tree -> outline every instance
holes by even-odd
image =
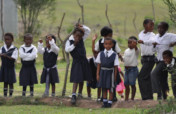
[[[170,18],[175,25],[176,23],[176,3],[172,0],[163,0],[164,2],[167,6],[169,10],[169,14]]]
[[[24,29],[24,33],[34,33],[34,32],[37,28],[37,27],[39,24],[38,18],[41,13],[47,9],[47,11],[52,11],[49,9],[52,9],[54,4],[55,0],[14,0],[18,8],[19,8],[22,21]]]
[[[1,15],[0,13],[1,17],[1,26],[2,36],[2,40],[4,36],[4,32],[3,19],[3,0],[1,0],[1,11],[0,9],[1,13],[0,11]]]

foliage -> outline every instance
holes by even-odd
[[[41,13],[47,10],[49,12],[53,10],[51,10],[53,7],[53,3],[54,5],[55,0],[14,0],[16,4],[20,11],[20,14],[22,21],[24,29],[23,33],[36,33],[37,29],[38,28],[40,27],[40,23],[39,19],[38,19]]]

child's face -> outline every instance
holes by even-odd
[[[25,37],[24,40],[26,48],[27,47],[31,46],[32,42],[33,42],[33,38],[31,37]]]
[[[174,57],[170,57],[166,55],[163,55],[163,59],[166,65],[167,64],[171,64],[172,58]]]
[[[7,46],[8,47],[10,47],[12,44],[13,40],[10,36],[6,36],[4,37],[5,43]]]
[[[77,31],[73,34],[75,40],[81,40],[83,36],[83,34],[81,32]]]
[[[128,47],[131,49],[135,48],[137,46],[137,42],[133,40],[129,39],[128,42]]]
[[[154,24],[153,21],[148,22],[150,23],[144,24],[145,31],[146,30],[148,32],[152,32],[154,28]]]
[[[112,40],[105,40],[104,44],[104,48],[107,50],[109,50],[113,47],[113,43]]]
[[[105,38],[112,38],[112,33],[110,33],[106,36],[103,37]]]
[[[167,30],[166,30],[162,24],[160,23],[158,26],[158,32],[161,36],[165,34]]]

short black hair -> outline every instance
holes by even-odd
[[[56,44],[56,39],[55,35],[51,34],[49,34],[45,37],[47,38],[49,36],[53,37],[52,38],[52,40],[53,38]]]
[[[112,34],[113,32],[113,31],[110,27],[106,26],[104,26],[101,30],[100,32],[101,36],[107,36],[108,34]]]
[[[33,38],[33,35],[31,33],[27,33],[24,35],[24,39],[27,38]]]
[[[135,36],[131,36],[127,39],[130,40],[135,40],[137,42],[138,41],[136,37]]]
[[[165,55],[168,57],[173,57],[173,55],[172,51],[168,50],[164,51],[162,55],[164,56]]]
[[[169,29],[169,24],[168,23],[163,21],[164,22],[160,22],[159,25],[162,25],[166,31]]]
[[[11,40],[14,40],[14,37],[12,33],[5,33],[4,37],[5,36],[8,36],[13,39]]]
[[[149,22],[153,22],[153,20],[151,19],[146,19],[143,21],[143,25],[145,25],[149,23]]]
[[[76,32],[79,32],[84,35],[84,29],[76,28],[75,28],[73,32],[74,35]]]

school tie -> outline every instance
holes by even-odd
[[[106,51],[106,57],[108,57],[108,51]]]

